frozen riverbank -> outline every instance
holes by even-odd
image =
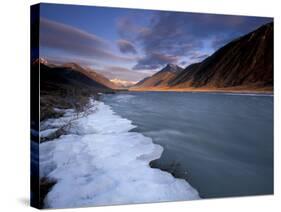
[[[71,122],[67,135],[64,135],[54,140],[40,144],[40,177],[46,177],[57,182],[52,188],[45,198],[45,207],[54,208],[75,207],[152,202],[186,200],[199,199],[198,192],[184,180],[173,177],[170,173],[149,167],[150,162],[160,157],[163,151],[162,147],[153,143],[151,138],[147,137],[137,132],[129,132],[135,127],[130,120],[121,117],[113,112],[110,107],[102,102],[96,101],[86,114],[76,114],[71,110],[66,110],[63,117],[56,119],[50,119],[42,123],[41,135],[46,136],[55,129],[59,128],[67,123]]]

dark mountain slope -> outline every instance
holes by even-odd
[[[185,70],[181,72],[173,79],[169,81],[169,86],[173,88],[184,88],[193,87],[197,88],[201,87],[220,88],[225,88],[238,86],[248,88],[261,88],[265,87],[269,88],[273,88],[273,23],[270,23],[263,26],[254,31],[231,42],[220,49],[200,63],[190,65]]]
[[[83,73],[84,69],[77,65],[71,67],[67,65],[65,66],[58,66],[50,64],[46,60],[42,59],[36,59],[31,65],[31,74],[34,78],[34,82],[40,83],[40,121],[44,120],[48,118],[53,118],[63,115],[54,108],[72,108],[78,111],[84,111],[87,106],[89,102],[89,98],[94,97],[92,96],[98,97],[98,92],[108,93],[108,92],[112,93],[113,89],[110,88],[103,84],[99,80],[95,80],[93,76],[89,77],[87,74]]]
[[[232,90],[273,91],[273,22],[260,27],[256,30],[232,41],[218,50],[212,55],[199,63],[191,64],[183,70],[169,71],[169,65],[152,76],[144,79],[135,85],[131,90],[203,90]]]
[[[144,82],[150,78],[151,77],[146,77],[144,78],[134,85],[137,87],[137,86],[141,86]]]
[[[171,64],[169,64],[166,66],[160,71],[150,77],[145,78],[139,82],[134,86],[135,88],[154,87],[165,87],[168,85],[169,81],[173,79],[177,74],[183,70],[183,69],[178,66]]]
[[[40,82],[41,90],[58,89],[66,86],[78,89],[104,90],[111,90],[110,88],[93,79],[82,73],[71,68],[65,67],[50,67],[44,64],[40,64]]]
[[[114,89],[118,89],[119,87],[108,79],[101,74],[98,73],[93,70],[88,68],[84,68],[75,63],[68,63],[63,65],[63,67],[66,67],[72,69],[73,71],[77,71],[85,75],[95,81],[103,85],[104,85],[109,88]]]

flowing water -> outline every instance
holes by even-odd
[[[153,161],[152,166],[171,172],[174,176],[186,179],[191,185],[199,191],[200,197],[206,198],[248,195],[273,194],[273,95],[245,94],[207,93],[154,92],[125,92],[102,96],[102,100],[105,104],[110,106],[115,113],[131,121],[137,127],[131,130],[151,138],[154,143],[161,145],[164,149],[160,159]]]

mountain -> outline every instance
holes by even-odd
[[[42,58],[39,58],[32,63],[32,72],[39,72],[38,68],[40,67],[40,86],[42,91],[61,90],[65,90],[69,91],[75,89],[97,91],[111,91],[116,88],[115,84],[114,84],[109,80],[103,76],[91,70],[88,70],[74,63],[69,63],[59,66],[51,64],[46,60]]]
[[[136,88],[147,88],[160,87],[164,87],[168,86],[169,81],[171,80],[179,74],[183,69],[180,67],[176,65],[172,64],[168,64],[161,70],[155,74],[150,77],[145,78],[139,82],[133,87]]]
[[[110,93],[114,92],[113,85],[110,81],[101,75],[86,69],[74,63],[70,63],[58,66],[50,63],[42,58],[39,58],[31,63],[31,90],[34,96],[40,96],[38,99],[40,103],[40,108],[39,117],[41,121],[51,118],[61,117],[62,113],[56,109],[72,108],[77,112],[86,110],[85,108],[89,107],[89,98],[96,97],[94,98],[99,98],[98,93]],[[63,130],[54,136],[60,136]]]
[[[200,63],[188,66],[184,71],[171,81],[169,82],[169,86],[174,87],[189,87],[187,86],[196,87],[212,87],[223,88],[239,86],[251,88],[273,87],[273,23],[262,26],[256,30],[227,44],[212,55]]]
[[[175,76],[170,75],[163,81],[166,83],[160,83],[161,89],[168,90],[197,90],[258,90],[262,90],[273,91],[273,23],[264,25],[254,31],[232,41],[221,48],[200,63],[191,64],[182,71],[175,72]],[[159,89],[157,86],[157,82],[162,82],[163,79],[158,75],[162,76],[163,70],[139,83],[140,85],[136,89],[140,88],[144,89]],[[151,81],[154,83],[147,83]],[[151,79],[157,79],[157,81]]]
[[[92,69],[87,68],[83,68],[79,65],[75,63],[67,63],[63,65],[63,67],[67,67],[72,69],[73,71],[77,71],[87,76],[93,80],[103,85],[104,85],[109,88],[114,89],[118,89],[119,87],[118,85],[112,82],[104,76],[103,75],[96,72]]]
[[[48,65],[48,61],[43,58],[40,57],[40,58],[35,59],[32,64],[34,65],[39,64],[41,64]]]
[[[114,83],[117,87],[121,89],[121,88],[126,89],[124,88],[128,88],[136,84],[136,82],[132,81],[123,80],[115,78],[110,80],[110,81]]]

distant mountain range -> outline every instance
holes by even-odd
[[[132,81],[123,80],[115,78],[110,80],[110,81],[115,84],[115,87],[116,85],[119,89],[122,88],[120,89],[124,88],[125,89],[130,87],[136,84],[136,82]]]
[[[273,91],[273,23],[269,23],[248,34],[236,39],[219,49],[213,54],[201,62],[190,65],[184,69],[177,66],[169,64],[164,68],[155,74],[142,80],[135,85],[131,90],[203,90],[219,90],[264,91]]]
[[[130,83],[117,79],[110,80],[101,74],[91,69],[83,67],[75,63],[68,63],[61,65],[55,65],[40,57],[32,63],[32,71],[37,72],[40,65],[40,81],[41,89],[46,90],[59,89],[66,86],[75,88],[88,89],[99,91],[110,91],[128,88],[135,91],[158,90],[193,91],[218,91],[222,90],[245,91],[273,91],[273,22],[260,27],[256,30],[232,41],[221,48],[201,62],[192,64],[183,69],[177,65],[171,64],[166,65],[163,69],[151,76],[147,77],[135,84]]]
[[[81,66],[75,63],[68,63],[61,65],[55,65],[50,63],[46,60],[42,58],[37,58],[32,64],[32,71],[37,72],[40,66],[40,84],[41,90],[45,91],[58,90],[64,88],[75,88],[84,89],[84,90],[88,89],[99,92],[106,91],[106,92],[116,90],[122,87],[112,82],[107,78],[91,69],[81,67]]]

